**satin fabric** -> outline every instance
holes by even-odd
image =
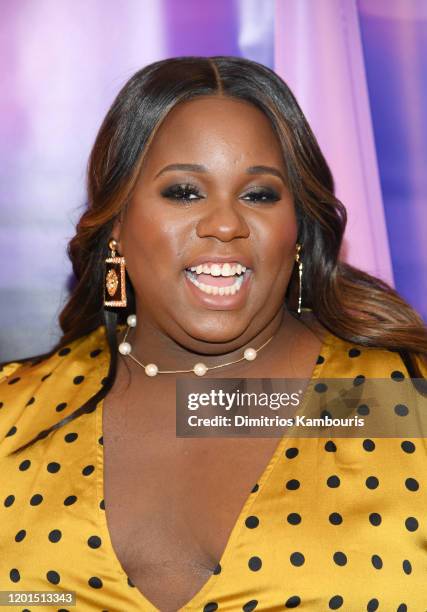
[[[342,610],[348,612],[368,610],[427,612],[427,481],[426,438],[325,439],[284,436],[248,495],[214,574],[181,610],[202,612],[252,610],[273,612],[293,608],[310,611]],[[102,401],[93,409],[22,450],[12,452],[76,409],[99,389],[108,370],[109,353],[103,326],[36,365],[9,362],[0,373],[0,590],[25,591],[35,590],[74,591],[77,597],[76,605],[3,607],[12,610],[49,610],[87,612],[151,612],[158,609],[132,584],[115,553],[109,534],[103,499],[103,460]],[[318,378],[389,377],[396,372],[409,375],[399,355],[390,351],[353,345],[330,334],[326,337],[310,382],[311,388]]]

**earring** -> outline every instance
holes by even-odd
[[[105,259],[106,268],[105,273],[104,298],[104,306],[125,307],[127,306],[125,279],[125,258],[122,256],[116,256],[116,251],[118,244],[115,239],[111,239],[108,245],[111,251],[111,255]]]
[[[295,260],[298,264],[299,284],[298,305],[298,309],[297,311],[300,316],[302,309],[301,305],[302,303],[302,281],[303,267],[303,263],[301,260],[300,256],[301,244],[297,243],[296,245],[297,251],[295,256]]]

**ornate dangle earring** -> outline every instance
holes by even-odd
[[[118,244],[115,239],[111,239],[108,245],[111,251],[110,257],[107,257],[105,261],[106,266],[105,273],[104,296],[104,306],[123,307],[127,306],[125,279],[125,258],[122,256],[116,256],[116,251]]]
[[[297,243],[296,245],[297,251],[295,256],[295,260],[298,264],[299,284],[298,305],[298,309],[297,311],[300,316],[302,309],[301,305],[302,303],[302,281],[303,267],[303,263],[301,260],[300,256],[301,244]]]

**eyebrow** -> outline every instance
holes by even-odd
[[[177,170],[194,172],[207,173],[208,169],[204,166],[199,164],[182,163],[178,164],[171,164],[166,166],[156,174],[155,178],[169,171],[173,171]],[[273,167],[261,165],[251,166],[246,169],[246,173],[252,175],[270,174],[276,176],[282,180],[285,185],[286,183],[285,178],[281,172],[277,169]]]

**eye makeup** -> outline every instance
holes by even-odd
[[[195,185],[185,182],[187,183],[178,183],[170,185],[161,191],[161,197],[174,201],[180,202],[189,202],[207,198]],[[255,203],[265,203],[267,204],[279,201],[281,198],[280,194],[274,189],[270,187],[260,186],[250,187],[247,192],[240,196],[240,199]]]

